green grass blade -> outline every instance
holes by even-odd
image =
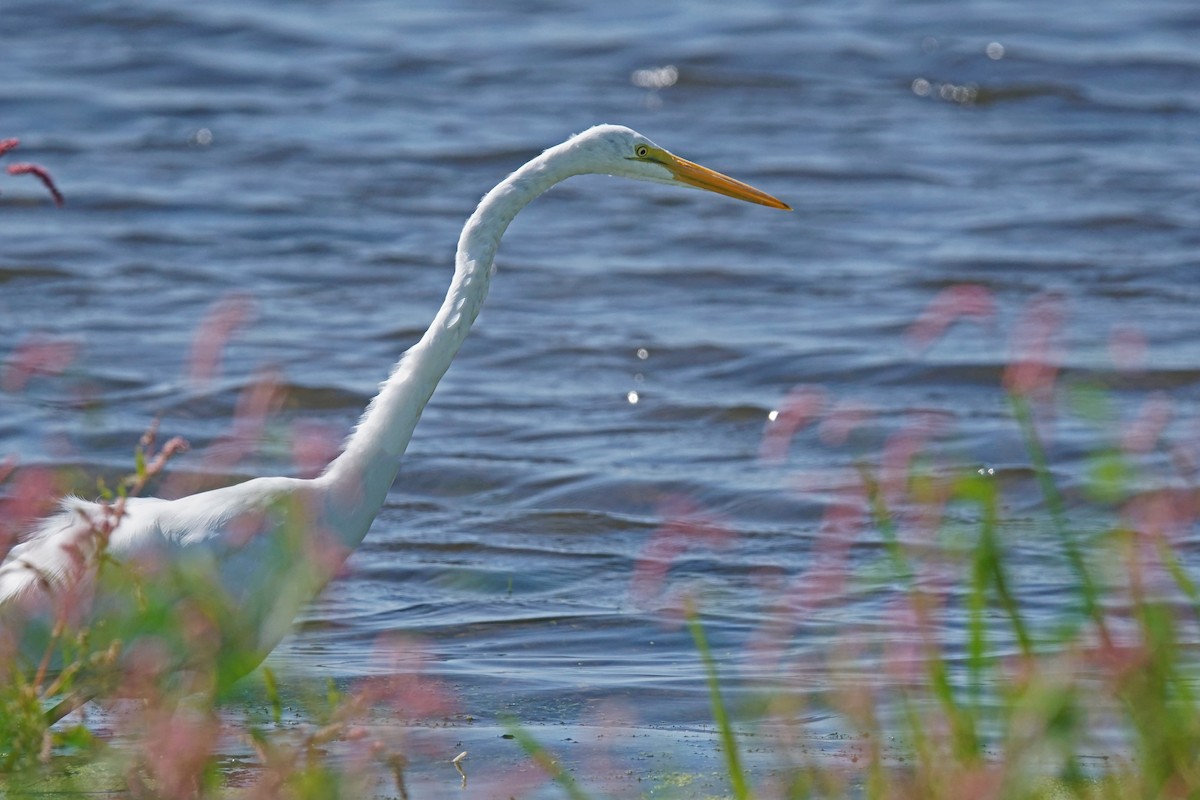
[[[1010,393],[1009,396],[1014,415],[1025,441],[1026,447],[1048,511],[1069,564],[1076,577],[1084,606],[1084,613],[1096,623],[1099,632],[1104,639],[1108,639],[1107,626],[1099,599],[1098,589],[1091,575],[1082,552],[1066,519],[1065,504],[1052,475],[1045,449],[1037,432],[1031,409],[1027,400],[1021,395]]]
[[[729,720],[721,694],[719,677],[714,659],[697,612],[690,606],[687,610],[687,620],[692,636],[705,668],[713,716],[720,734],[732,789],[736,800],[749,800],[750,794],[745,773],[742,768],[735,733]]]
[[[518,744],[566,793],[570,800],[589,800],[589,796],[580,788],[578,784],[558,763],[550,752],[545,748],[527,731],[513,720],[507,720],[505,724],[505,728]]]
[[[992,570],[992,559],[986,539],[987,533],[981,533],[981,538],[976,550],[972,566],[968,597],[967,644],[967,663],[971,698],[977,716],[983,707],[983,699],[982,695],[986,662],[987,636],[986,616],[988,583]]]
[[[897,534],[895,523],[874,475],[865,463],[859,462],[856,467],[866,491],[872,514],[883,538],[885,547],[892,561],[895,577],[903,583],[908,590],[915,589],[915,574]]]
[[[266,691],[271,708],[273,721],[277,724],[281,723],[282,713],[282,703],[279,692],[276,678],[272,670],[268,667],[262,667],[262,675]]]

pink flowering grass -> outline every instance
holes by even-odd
[[[34,163],[23,162],[7,165],[6,172],[10,175],[31,175],[41,183],[51,195],[57,207],[65,206],[65,198],[58,188],[49,171],[45,167]],[[19,139],[15,138],[0,139],[0,157],[19,146]]]
[[[381,640],[377,647],[382,677],[321,694],[289,691],[291,716],[284,720],[279,687],[268,669],[259,670],[273,714],[257,720],[252,712],[229,708],[230,688],[221,676],[241,673],[237,644],[222,640],[223,618],[231,612],[219,587],[207,584],[204,573],[173,570],[169,583],[158,579],[156,563],[123,564],[106,553],[108,538],[125,513],[125,503],[151,486],[168,495],[200,490],[211,481],[202,474],[220,473],[257,452],[270,419],[284,401],[278,380],[269,375],[250,383],[237,400],[231,430],[195,455],[202,477],[169,474],[168,465],[189,448],[178,436],[161,442],[155,421],[132,453],[130,474],[87,489],[47,468],[23,465],[15,455],[0,459],[0,552],[5,553],[69,488],[99,496],[105,510],[80,539],[63,543],[72,591],[55,593],[53,607],[22,622],[15,617],[0,619],[0,774],[0,790],[7,798],[42,794],[47,779],[55,792],[76,793],[98,790],[93,769],[103,774],[102,787],[135,797],[188,798],[225,796],[234,779],[221,768],[223,750],[233,744],[250,750],[255,766],[251,776],[236,779],[238,794],[255,798],[313,798],[370,796],[384,780],[404,798],[407,743],[402,726],[367,725],[372,716],[388,710],[406,719],[440,718],[454,709],[454,698],[435,680],[421,675],[421,643],[402,639]],[[0,367],[0,392],[21,393],[34,380],[49,380],[68,372],[81,351],[76,345],[33,336],[11,348]],[[200,331],[207,342],[194,346],[187,373],[198,386],[216,375],[224,345],[249,314],[249,302],[238,297],[216,304]],[[308,471],[337,445],[326,430],[299,424],[290,439],[299,469]],[[139,615],[129,628],[86,623],[96,597],[137,606]],[[104,733],[95,733],[87,701],[99,687]],[[31,663],[19,643],[31,636],[42,641],[43,650]],[[343,561],[344,553],[321,552],[319,541],[302,559]],[[303,514],[304,509],[279,509],[280,513]]]
[[[1200,661],[1200,586],[1186,558],[1200,519],[1200,426],[1163,392],[1152,393],[1122,416],[1103,400],[1104,391],[1064,372],[1066,304],[1058,295],[1034,297],[1015,320],[996,392],[1010,410],[1011,436],[1026,448],[1022,470],[962,462],[952,419],[923,412],[888,428],[882,417],[858,401],[809,384],[792,390],[768,420],[759,451],[764,468],[788,471],[790,455],[802,447],[849,448],[854,469],[793,474],[792,490],[826,507],[813,536],[806,569],[792,576],[771,571],[758,582],[769,601],[740,661],[718,660],[705,641],[703,588],[672,582],[672,563],[698,547],[737,548],[737,531],[724,521],[718,527],[699,504],[677,499],[664,509],[665,523],[649,537],[634,566],[631,594],[643,605],[658,597],[673,623],[681,607],[705,671],[729,797],[830,798],[1183,798],[1200,796]],[[921,350],[934,346],[963,320],[998,326],[999,306],[982,287],[953,287],[936,297],[908,335]],[[1053,433],[1074,408],[1095,426],[1098,451],[1085,460],[1085,483],[1067,488],[1054,461]],[[798,663],[792,644],[810,615],[839,607],[848,613],[824,655]],[[1030,545],[1058,566],[1057,610],[1048,616],[1039,597],[1021,594]],[[1149,350],[1141,333],[1117,326],[1110,347],[1115,376],[1136,376]],[[845,729],[831,755],[808,729],[813,716],[836,719]],[[761,684],[754,702],[730,709],[724,684],[737,678],[740,686]],[[772,750],[779,767],[757,774],[741,757],[748,747]],[[880,618],[865,619],[852,610],[864,591],[879,597]],[[559,779],[565,797],[592,797],[577,776]],[[521,745],[548,762],[554,756],[525,732]],[[1009,509],[1034,504],[1018,527]]]
[[[1099,391],[1064,379],[1062,333],[1066,315],[1061,297],[1036,297],[1018,317],[1000,386],[1012,414],[1012,435],[1024,444],[1031,481],[953,459],[954,431],[947,419],[923,415],[900,423],[876,452],[860,449],[854,456],[858,480],[807,475],[792,485],[827,504],[813,543],[809,569],[793,577],[771,576],[773,603],[747,651],[752,675],[779,674],[762,685],[763,700],[731,717],[721,690],[721,676],[736,677],[738,663],[718,663],[704,642],[701,600],[690,595],[687,615],[709,680],[714,719],[727,765],[728,797],[1002,798],[1163,798],[1200,796],[1200,715],[1196,686],[1200,592],[1185,560],[1200,513],[1195,442],[1170,442],[1170,427],[1181,411],[1161,392],[1148,396],[1128,419],[1101,415],[1101,449],[1083,489],[1064,490],[1045,435],[1069,407],[1063,398]],[[840,400],[817,386],[793,391],[764,430],[761,458],[771,468],[785,468],[796,439],[811,426],[810,445],[851,446],[850,431],[872,418],[857,402]],[[864,588],[883,596],[881,620],[847,619],[824,658],[797,665],[787,651],[799,621],[819,607],[853,607],[854,593]],[[918,322],[910,340],[928,347],[961,319],[993,318],[996,306],[984,290],[973,288],[942,293]],[[1017,574],[1029,561],[1016,552],[1029,544],[1018,531],[1039,538],[1062,567],[1061,608],[1048,620],[1036,599],[1022,596]],[[652,574],[658,595],[669,594],[667,555],[687,552],[687,526],[671,525],[650,539],[642,557],[653,567],[634,575],[639,594]],[[849,732],[839,756],[815,755],[806,720],[814,713],[839,719]],[[768,731],[782,768],[756,780],[737,755],[747,741],[760,748]],[[1114,360],[1117,371],[1135,370],[1146,350],[1143,337],[1114,331]],[[1040,494],[1035,526],[1012,527],[1008,491]],[[823,677],[836,690],[815,696],[786,677],[798,667]],[[851,548],[877,542],[877,556],[867,565],[848,558]],[[1170,467],[1155,473],[1147,464],[1159,452]],[[703,509],[691,507],[687,518],[704,519]],[[587,796],[575,785],[570,796]]]
[[[797,386],[766,423],[759,451],[761,469],[784,473],[787,489],[824,509],[807,540],[807,567],[795,575],[776,569],[751,578],[766,602],[740,659],[720,658],[708,642],[704,617],[714,599],[672,568],[701,551],[719,556],[740,546],[736,525],[686,496],[670,498],[630,569],[630,600],[691,635],[710,705],[727,798],[1183,798],[1200,796],[1200,707],[1195,650],[1200,631],[1200,587],[1188,559],[1200,514],[1198,425],[1167,393],[1152,393],[1121,411],[1065,369],[1067,305],[1060,296],[1035,297],[1016,317],[995,389],[1025,461],[1005,467],[969,462],[950,416],[923,412],[901,417],[819,386]],[[425,671],[428,643],[391,636],[376,643],[377,678],[323,692],[284,687],[270,670],[260,670],[261,697],[252,707],[229,714],[230,691],[222,686],[221,601],[196,586],[186,602],[164,599],[103,553],[106,537],[123,512],[123,501],[153,485],[175,494],[194,491],[254,453],[284,402],[281,380],[267,372],[241,392],[229,431],[191,459],[202,466],[190,475],[168,475],[184,444],[150,430],[136,448],[129,477],[98,489],[112,511],[78,548],[78,561],[100,564],[104,579],[132,587],[146,611],[139,628],[116,635],[77,624],[86,596],[64,598],[37,663],[18,665],[12,641],[0,643],[0,763],[9,773],[4,793],[18,797],[36,776],[58,772],[61,792],[95,790],[89,779],[74,779],[80,764],[104,766],[114,787],[132,797],[320,798],[337,796],[410,795],[406,777],[413,762],[445,762],[448,794],[475,769],[492,773],[497,796],[521,797],[553,788],[572,799],[595,797],[592,772],[613,771],[611,752],[568,761],[551,750],[518,718],[504,724],[527,762],[471,766],[378,718],[438,720],[459,713],[465,700]],[[0,544],[6,549],[68,483],[51,470],[23,465],[13,456],[0,459]],[[981,287],[955,287],[938,294],[907,337],[921,353],[981,322],[1001,328],[999,304]],[[185,373],[200,388],[218,374],[223,348],[253,314],[249,300],[237,296],[213,306]],[[12,347],[0,372],[3,392],[69,373],[79,348],[33,337]],[[1065,485],[1053,436],[1075,414],[1093,426],[1098,451],[1083,460],[1081,481]],[[140,698],[106,705],[102,730],[86,705],[52,726],[45,712],[74,698],[81,681],[98,677],[117,695]],[[298,471],[311,473],[337,445],[335,434],[309,422],[287,432]],[[1149,356],[1144,335],[1117,327],[1109,345],[1115,375],[1134,380]],[[1030,546],[1062,576],[1052,615],[1041,597],[1023,595]],[[820,655],[796,646],[812,617],[836,618],[845,611]],[[828,448],[842,466],[824,471],[790,466],[803,448]],[[832,748],[816,748],[812,720],[829,719],[841,729]],[[693,796],[645,775],[651,797]],[[237,741],[252,769],[233,769],[221,754]],[[186,676],[174,667],[183,651],[196,655]],[[303,557],[339,561],[344,554],[317,549]],[[617,715],[636,726],[645,709],[629,708]]]
[[[877,453],[857,453],[858,484],[844,488],[828,507],[839,521],[836,537],[818,528],[810,572],[799,575],[787,593],[803,596],[805,586],[822,586],[819,597],[836,604],[837,589],[886,579],[887,610],[879,641],[847,620],[846,645],[823,665],[831,677],[844,668],[844,655],[873,651],[881,670],[840,692],[822,708],[844,720],[864,743],[849,770],[815,760],[795,768],[789,779],[773,784],[770,796],[804,797],[855,794],[882,798],[975,797],[1192,797],[1200,793],[1200,710],[1195,685],[1200,593],[1184,556],[1200,515],[1193,443],[1172,443],[1167,435],[1180,410],[1163,392],[1147,396],[1129,420],[1103,419],[1100,440],[1111,439],[1112,449],[1097,454],[1084,492],[1063,489],[1045,436],[1063,410],[1063,396],[1099,391],[1064,381],[1062,332],[1067,316],[1062,298],[1046,294],[1031,301],[1015,322],[1001,386],[1012,414],[1014,436],[1023,442],[1040,504],[1036,513],[1067,578],[1060,594],[1073,601],[1049,623],[1019,593],[1017,549],[1024,545],[1006,521],[1007,485],[991,467],[952,463],[939,443],[954,440],[945,420],[912,418],[889,436]],[[844,428],[834,411],[845,404],[817,388],[804,387],[767,423],[763,460],[779,467],[803,424]],[[910,341],[927,348],[961,319],[994,319],[995,305],[984,289],[955,288],[939,295],[910,331]],[[1112,350],[1117,371],[1135,370],[1146,352],[1144,337],[1118,328]],[[879,541],[878,566],[854,576],[845,555],[848,541]],[[768,704],[802,726],[800,710],[814,707],[801,696],[798,702]],[[1085,768],[1085,756],[1115,740],[1126,743],[1105,754],[1103,769]],[[1174,469],[1138,474],[1156,452]],[[975,533],[963,537],[963,518],[974,520]],[[766,639],[786,634],[773,620]],[[847,439],[822,437],[826,445]]]

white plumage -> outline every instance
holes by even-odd
[[[341,453],[317,479],[267,477],[174,500],[131,498],[113,527],[110,507],[73,498],[11,550],[0,565],[0,645],[14,649],[28,668],[39,663],[58,615],[71,625],[86,625],[130,646],[151,600],[179,611],[185,629],[199,614],[198,634],[182,636],[185,652],[174,652],[171,668],[186,667],[188,660],[219,665],[222,679],[235,679],[256,666],[287,633],[297,612],[326,584],[364,536],[385,499],[422,410],[462,344],[486,297],[496,251],[506,227],[523,207],[553,185],[575,174],[596,173],[705,189],[780,209],[787,205],[744,184],[678,158],[626,127],[597,126],[534,158],[488,193],[465,225],[459,241],[453,278],[445,300],[422,339],[404,354],[363,415]],[[106,551],[116,564],[99,572],[105,578],[97,582],[97,553],[105,526],[111,526]]]

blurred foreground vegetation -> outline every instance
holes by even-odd
[[[703,591],[681,590],[675,623],[688,626],[706,670],[728,798],[1167,798],[1200,796],[1200,709],[1197,705],[1196,643],[1200,640],[1200,594],[1191,564],[1199,509],[1194,444],[1174,445],[1167,435],[1176,412],[1168,397],[1150,396],[1125,418],[1102,386],[1062,375],[1054,361],[1057,309],[1043,297],[1023,316],[1002,388],[1027,462],[1007,469],[966,462],[943,444],[954,439],[937,421],[909,420],[876,451],[856,451],[852,485],[831,506],[812,543],[812,573],[796,577],[746,649],[754,678],[739,676],[739,664],[718,662],[705,638]],[[376,724],[380,708],[404,719],[437,719],[455,704],[446,689],[412,669],[413,643],[394,641],[396,674],[342,691],[332,685],[290,693],[286,703],[271,671],[256,672],[254,694],[220,684],[220,653],[183,679],[167,654],[201,646],[214,614],[198,586],[188,602],[139,594],[145,628],[106,636],[71,623],[66,612],[43,634],[45,654],[34,664],[9,649],[0,671],[0,765],[9,798],[115,790],[132,797],[409,797],[405,776],[412,759],[402,729]],[[541,777],[512,784],[512,796],[694,796],[685,779],[647,774],[645,784],[597,785],[582,767],[568,766],[515,719],[506,733]],[[885,615],[867,632],[847,620],[845,641],[820,664],[804,664],[808,683],[829,689],[810,693],[788,677],[796,668],[788,643],[806,608],[857,592],[876,592]],[[866,415],[834,405],[817,390],[801,386],[771,418],[763,439],[763,462],[781,464],[799,432],[821,424],[843,442]],[[1065,487],[1046,437],[1064,413],[1096,426],[1107,446],[1085,457],[1085,484]],[[663,525],[668,546],[651,541],[630,587],[634,595],[666,577],[678,541],[708,543],[720,532],[691,510]],[[1033,539],[1061,573],[1072,608],[1048,617],[1041,598],[1023,594],[1013,553]],[[0,474],[3,531],[12,536],[44,502],[45,481],[29,480],[11,463]],[[992,313],[978,290],[957,287],[935,301],[912,335],[933,340],[956,319]],[[133,474],[115,488],[99,487],[119,518],[123,496],[142,491],[168,462],[150,436],[138,449]],[[97,731],[85,705],[51,726],[46,712],[100,688],[140,698],[116,702]],[[843,720],[845,748],[833,757],[813,746],[805,723],[815,715]],[[131,584],[125,565],[100,558],[101,579]],[[743,757],[747,736],[770,754],[750,767]],[[869,565],[850,559],[852,545],[874,542]],[[219,743],[240,741],[246,757],[232,760]]]

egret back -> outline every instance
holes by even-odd
[[[134,657],[146,656],[134,646],[152,641],[164,669],[188,665],[212,670],[222,685],[253,669],[289,631],[295,615],[330,579],[349,553],[324,524],[324,496],[314,482],[287,478],[264,478],[171,501],[154,498],[130,498],[112,529],[112,507],[71,498],[8,555],[0,569],[0,636],[27,667],[41,662],[58,622],[71,631],[87,631],[92,649],[102,649],[116,641]]]

